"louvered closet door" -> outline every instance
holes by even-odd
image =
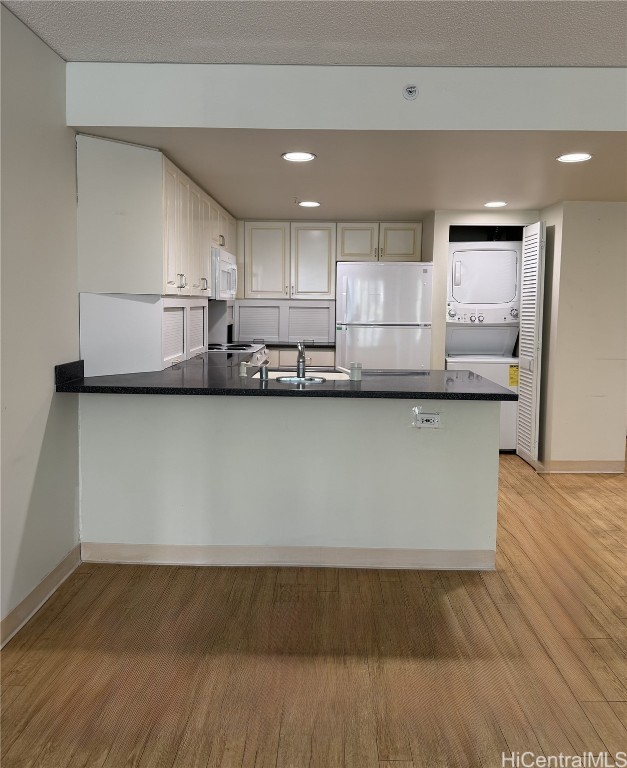
[[[539,417],[540,404],[541,348],[544,266],[545,226],[543,221],[524,227],[523,231],[519,352],[519,374],[517,432],[517,444],[516,451],[519,456],[533,465],[538,459]]]

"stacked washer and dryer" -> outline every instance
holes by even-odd
[[[519,334],[521,242],[497,241],[495,242],[449,243],[446,345],[446,370],[470,370],[476,375],[489,379],[518,393],[518,358],[514,356]],[[517,402],[502,402],[501,407],[500,450],[511,451],[516,449]]]

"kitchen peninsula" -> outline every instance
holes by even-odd
[[[57,392],[80,394],[81,552],[84,560],[126,562],[209,564],[280,564],[407,568],[493,568],[495,555],[498,467],[499,402],[517,397],[507,390],[467,371],[433,371],[388,374],[364,373],[362,381],[332,381],[301,387],[256,379],[254,366],[241,376],[238,355],[220,363],[206,354],[160,372],[83,378],[80,362],[57,367]],[[440,428],[415,428],[416,410],[439,415]]]

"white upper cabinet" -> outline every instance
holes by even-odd
[[[421,223],[417,222],[382,223],[366,222],[338,223],[338,261],[419,261],[421,257]]]
[[[245,298],[266,299],[283,298],[316,299],[333,298],[335,286],[336,223],[282,222],[246,222],[245,227]]]
[[[165,284],[163,292],[166,294],[175,292],[178,284],[177,274],[179,269],[178,258],[178,241],[177,226],[178,222],[177,183],[177,168],[166,158],[163,162],[163,212],[164,224],[163,228],[164,246],[164,274]],[[87,256],[80,255],[81,260],[86,261]],[[80,221],[80,209],[81,205],[79,201],[79,223]],[[88,290],[82,287],[83,291]]]
[[[379,228],[379,261],[421,261],[421,241],[422,225],[418,222],[402,222],[400,223],[380,223]]]
[[[289,298],[290,262],[290,231],[288,222],[245,222],[245,297],[250,298]]]
[[[190,241],[189,248],[190,257],[189,264],[189,272],[190,274],[189,285],[191,292],[195,295],[202,295],[202,277],[207,277],[202,273],[201,256],[201,240],[204,235],[202,223],[201,202],[202,191],[194,184],[190,185],[189,202]]]
[[[200,263],[200,283],[202,295],[213,296],[213,277],[211,251],[212,244],[211,229],[211,200],[207,195],[203,193],[200,198],[200,218],[202,235],[200,241],[199,253]]]
[[[338,223],[337,228],[337,261],[376,261],[378,254],[379,223],[357,222],[359,223]]]
[[[316,299],[333,298],[335,294],[336,223],[296,223],[292,222],[291,227],[291,273],[290,292],[291,298]]]
[[[221,247],[231,253],[235,253],[236,249],[236,220],[224,209],[219,204],[212,200],[211,203],[211,223],[212,243],[214,247]]]
[[[192,250],[193,246],[193,239],[191,223],[191,181],[184,174],[177,172],[177,188],[179,215],[177,254],[177,291],[179,295],[191,295],[192,291],[191,282],[191,276],[193,256]]]
[[[219,229],[221,215],[226,228],[235,231],[234,220],[158,150],[93,137],[77,136],[79,292],[105,293],[212,296],[211,274],[212,204],[217,208]]]

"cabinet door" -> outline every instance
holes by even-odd
[[[222,246],[229,252],[233,252],[233,249],[229,240],[229,216],[223,208],[219,208],[219,233],[221,237]]]
[[[201,276],[201,251],[202,229],[201,198],[201,190],[193,184],[190,185],[189,244],[189,282],[191,294],[197,296],[203,295]]]
[[[200,199],[201,228],[200,245],[200,273],[201,295],[209,297],[213,296],[213,285],[211,251],[212,244],[211,227],[211,202],[209,197],[203,194]]]
[[[207,340],[207,319],[208,301],[203,304],[193,304],[188,307],[188,314],[187,318],[188,322],[187,335],[187,358],[206,352]]]
[[[382,223],[379,230],[379,260],[390,261],[421,261],[421,235],[422,225],[418,222]]]
[[[336,223],[291,223],[291,297],[311,299],[324,298],[333,298],[335,290]]]
[[[169,161],[164,158],[163,171],[163,197],[164,219],[164,282],[163,293],[167,295],[178,294],[178,281],[177,277],[178,265],[178,234],[177,230],[178,218],[177,212],[178,208],[177,202],[178,198],[177,189],[177,168]]]
[[[211,200],[210,202],[211,214],[211,234],[212,244],[217,247],[224,247],[221,240],[220,219],[220,208],[215,201]]]
[[[191,295],[190,271],[191,211],[191,181],[179,171],[177,175],[178,209],[178,252],[177,267],[178,289],[179,295]]]
[[[289,296],[289,224],[285,222],[245,222],[245,298],[285,298]]]
[[[235,218],[227,214],[227,233],[226,237],[227,245],[227,250],[232,253],[236,255],[237,249],[237,222]]]
[[[377,259],[379,243],[379,223],[338,223],[337,228],[337,261],[373,261]]]

